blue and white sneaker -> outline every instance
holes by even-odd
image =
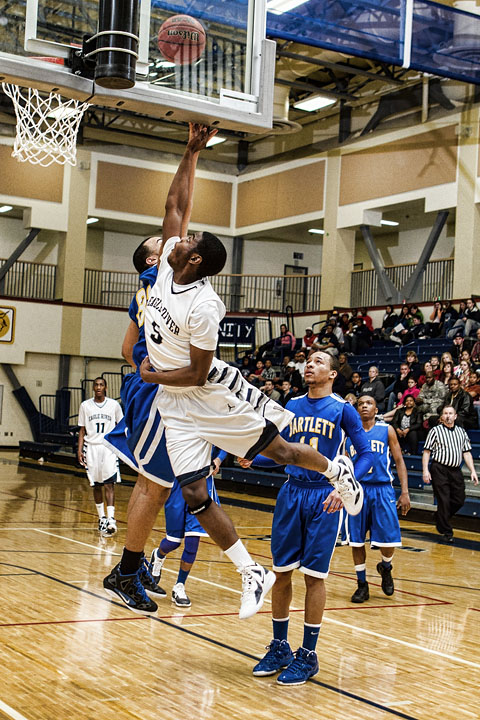
[[[104,590],[108,595],[120,600],[132,611],[142,614],[150,614],[156,611],[158,607],[156,603],[148,597],[140,580],[140,572],[128,575],[120,575],[120,565],[119,563],[103,581]]]
[[[263,658],[255,666],[252,671],[254,676],[267,676],[272,675],[286,667],[294,660],[294,656],[288,642],[284,640],[273,639],[267,647],[266,645],[267,652]]]
[[[142,584],[147,593],[155,598],[164,598],[167,594],[165,590],[158,585],[151,573],[149,569],[149,564],[144,555],[143,557],[139,570],[139,577]]]
[[[159,557],[157,553],[157,547],[152,552],[149,565],[149,569],[150,573],[153,577],[154,581],[158,584],[160,580],[163,566],[167,556]]]
[[[265,568],[257,563],[237,570],[242,574],[242,586],[241,605],[239,615],[239,619],[245,619],[250,617],[260,610],[263,605],[265,597],[275,582],[276,578],[275,573]]]
[[[354,466],[350,458],[346,456],[337,456],[332,462],[332,470],[335,474],[327,478],[330,483],[340,495],[344,506],[347,513],[353,516],[357,515],[361,510],[363,505],[364,495],[363,489],[361,485],[356,479],[354,473]]]
[[[281,672],[277,679],[277,683],[283,685],[301,685],[319,672],[319,666],[316,652],[307,650],[301,647],[295,652],[295,658],[288,666],[285,670]]]

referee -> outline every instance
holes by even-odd
[[[463,459],[470,471],[472,481],[477,485],[478,479],[474,466],[469,439],[465,430],[454,423],[457,417],[455,409],[448,405],[443,408],[440,420],[440,424],[432,428],[427,435],[422,458],[423,478],[425,484],[432,484],[433,492],[437,502],[436,527],[439,533],[443,535],[446,542],[453,542],[453,531],[449,521],[463,505],[465,501],[465,487],[464,478],[460,469]],[[429,469],[430,456],[432,461]]]

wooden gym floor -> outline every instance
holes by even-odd
[[[318,645],[320,673],[301,688],[277,687],[274,678],[253,678],[250,671],[272,636],[268,601],[261,613],[247,621],[237,620],[241,578],[212,542],[203,540],[187,586],[193,607],[183,612],[170,603],[170,592],[176,578],[179,551],[167,560],[161,583],[168,592],[155,617],[138,616],[103,595],[102,580],[121,554],[125,532],[125,511],[131,488],[117,486],[117,517],[120,531],[113,539],[98,538],[95,507],[86,480],[74,473],[40,469],[37,463],[19,466],[16,454],[0,450],[0,666],[4,674],[0,692],[0,717],[16,720],[176,720],[192,716],[196,720],[263,719],[382,720],[401,717],[410,720],[471,720],[479,718],[480,622],[480,535],[457,531],[454,546],[441,545],[431,526],[403,522],[404,548],[396,552],[394,566],[396,593],[391,599],[383,596],[375,569],[379,552],[368,552],[367,569],[371,598],[365,605],[353,606],[349,599],[356,585],[349,548],[336,548],[327,585],[327,608]],[[272,501],[223,492],[224,505],[253,556],[268,564]],[[295,649],[302,639],[303,577],[296,574],[289,637]],[[147,553],[162,536],[163,518],[160,514]]]

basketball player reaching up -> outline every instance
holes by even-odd
[[[79,410],[78,423],[80,427],[78,442],[78,459],[81,465],[86,468],[88,480],[93,489],[93,495],[99,518],[98,530],[104,536],[113,535],[117,530],[114,514],[114,484],[120,481],[120,477],[117,457],[103,443],[104,435],[114,428],[124,417],[118,401],[106,396],[107,385],[103,378],[97,377],[93,382],[94,397],[82,402]],[[105,490],[105,497],[107,508],[107,515],[105,516],[103,489]]]
[[[249,460],[260,452],[282,465],[298,465],[324,474],[339,493],[348,512],[357,513],[363,502],[362,488],[352,475],[348,461],[342,457],[331,461],[307,445],[287,443],[278,433],[287,425],[293,415],[244,380],[239,370],[213,357],[217,344],[219,323],[225,314],[225,307],[208,280],[208,276],[217,274],[223,269],[226,259],[226,249],[217,237],[208,232],[200,232],[180,238],[182,219],[188,201],[191,166],[199,150],[203,149],[215,132],[204,126],[194,126],[183,157],[168,193],[163,226],[163,239],[156,283],[152,288],[145,312],[145,333],[149,355],[142,363],[140,371],[143,380],[163,385],[157,396],[158,408],[165,424],[167,447],[172,467],[191,513],[197,515],[201,525],[241,573],[243,586],[239,618],[246,618],[258,612],[276,577],[253,560],[238,536],[232,523],[221,507],[213,503],[207,492],[206,478],[209,473],[212,445]],[[152,451],[150,438],[146,438],[145,453]]]
[[[352,603],[362,603],[369,599],[369,587],[366,578],[366,557],[365,544],[367,531],[369,532],[371,546],[378,547],[381,552],[381,561],[377,565],[377,571],[381,577],[381,587],[385,595],[390,596],[394,593],[394,583],[392,577],[392,560],[395,548],[402,545],[397,509],[405,516],[410,508],[407,471],[396,434],[392,427],[383,421],[376,421],[377,407],[375,399],[370,396],[364,395],[358,398],[357,408],[373,454],[373,463],[368,473],[363,476],[361,480],[364,490],[364,505],[360,513],[355,517],[348,517],[346,521],[347,539],[352,551],[358,586],[351,598]],[[393,486],[393,477],[390,466],[392,456],[395,463],[401,487],[401,493],[397,503]],[[358,456],[350,441],[346,446],[356,467]]]

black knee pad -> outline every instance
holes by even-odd
[[[188,507],[188,509],[189,513],[193,515],[197,515],[207,510],[211,504],[212,503],[212,499],[209,495],[202,503],[194,507]]]

